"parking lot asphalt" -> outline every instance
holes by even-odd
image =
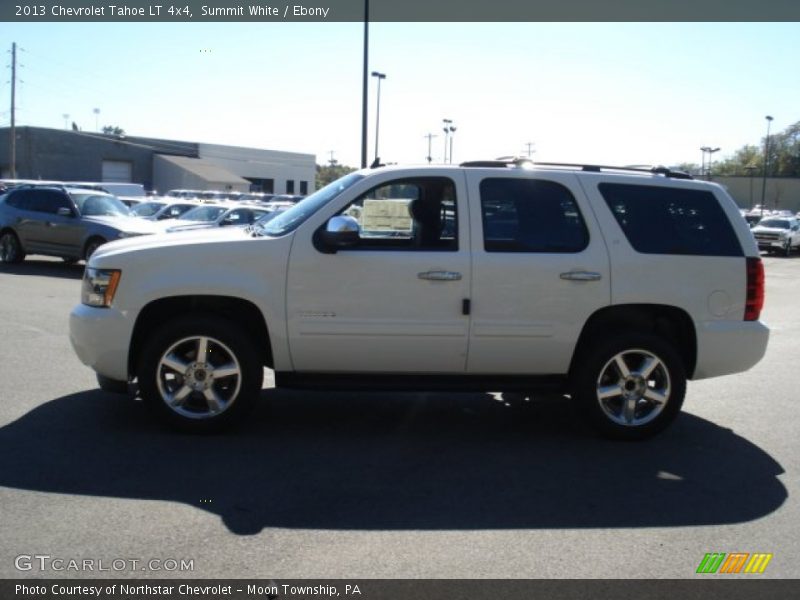
[[[252,418],[236,432],[204,437],[176,434],[155,424],[140,402],[98,391],[93,373],[79,362],[69,345],[67,315],[79,297],[82,267],[35,257],[18,266],[0,266],[0,497],[3,526],[0,541],[0,577],[517,578],[691,578],[706,552],[762,552],[774,555],[762,577],[800,577],[800,397],[796,366],[800,352],[800,258],[766,258],[767,296],[763,319],[773,329],[766,358],[749,373],[690,383],[682,417],[663,435],[643,443],[601,441],[575,422],[570,406],[562,398],[491,394],[332,394],[265,390]],[[41,569],[18,559],[19,555],[95,561],[93,571]],[[191,571],[164,571],[168,560],[193,561]],[[127,560],[125,569],[109,568],[114,560]]]

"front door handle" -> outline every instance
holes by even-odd
[[[430,271],[418,273],[418,278],[420,279],[434,281],[458,281],[462,279],[462,274],[458,272],[448,271]]]
[[[576,271],[571,271],[560,274],[560,278],[564,280],[577,281],[599,281],[602,277],[600,273],[580,270],[574,270]]]

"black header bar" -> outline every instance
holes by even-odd
[[[794,0],[661,0],[369,0],[369,17],[371,22],[612,22],[702,21],[717,22],[752,21],[800,21],[800,2]],[[365,0],[280,0],[276,2],[251,0],[176,0],[172,2],[164,0],[36,0],[30,1],[0,2],[0,21],[17,22],[309,22],[358,22],[364,19]]]

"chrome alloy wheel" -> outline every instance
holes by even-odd
[[[609,419],[618,424],[629,427],[641,426],[653,420],[664,410],[670,398],[671,385],[669,372],[664,362],[653,353],[640,349],[628,349],[617,354],[602,367],[596,386],[596,396],[601,409]]]
[[[182,339],[168,348],[159,361],[157,375],[157,385],[161,398],[170,409],[183,417],[199,420],[215,417],[229,409],[238,397],[242,382],[242,369],[234,353],[223,343],[213,338],[204,336],[195,336]]]

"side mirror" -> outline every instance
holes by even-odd
[[[320,232],[320,236],[319,240],[326,251],[331,252],[335,252],[340,249],[350,248],[356,246],[360,240],[360,228],[358,222],[354,217],[339,215],[331,218]]]
[[[71,208],[65,207],[59,207],[57,210],[57,215],[67,217],[72,217],[75,215],[74,214]]]

